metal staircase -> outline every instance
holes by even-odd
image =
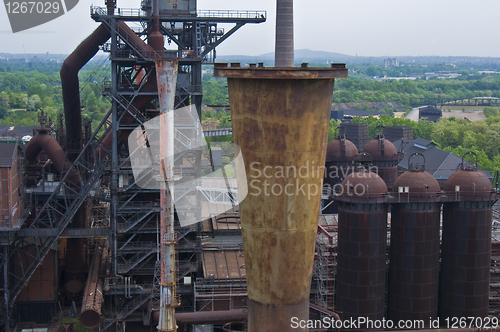
[[[121,217],[125,222],[117,222],[117,231],[120,233],[125,233],[131,230],[135,226],[147,218],[155,213],[160,212],[160,207],[158,203],[150,202],[131,202],[125,206],[117,209],[117,216]]]
[[[157,244],[152,242],[140,243],[134,242],[119,250],[121,256],[123,257],[127,251],[133,251],[134,253],[131,257],[127,258],[123,258],[123,263],[118,263],[117,265],[118,273],[122,274],[130,272],[133,268],[137,266],[152,254],[157,252],[158,248]]]
[[[91,191],[100,180],[106,165],[110,149],[104,145],[98,135],[100,131],[111,124],[111,112],[110,110],[69,169],[65,170],[61,176],[61,181],[41,208],[34,219],[26,226],[34,231],[38,230],[51,229],[50,236],[19,237],[13,245],[9,258],[13,260],[19,260],[20,264],[21,275],[16,275],[15,271],[10,271],[10,275],[14,281],[10,290],[9,307],[13,306],[18,295],[27,284],[35,271],[42,262],[45,256],[61,235]],[[95,160],[101,152],[105,152],[104,157],[94,163],[88,163],[84,157],[90,153],[95,156]],[[80,176],[81,185],[70,182],[69,175],[76,171]],[[29,261],[23,266],[18,257],[22,257]],[[35,248],[35,254],[31,251],[24,248]],[[87,178],[82,179],[82,175],[87,175]]]

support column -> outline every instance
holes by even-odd
[[[174,220],[174,208],[173,199],[174,189],[172,180],[167,185],[167,180],[173,179],[174,156],[174,107],[178,65],[178,61],[174,59],[162,60],[156,60],[156,70],[158,89],[158,95],[160,107],[160,148],[161,168],[164,178],[164,186],[160,191],[161,213],[160,231],[161,241],[160,249],[161,269],[160,292],[160,311],[158,327],[158,331],[162,331],[167,332],[176,331],[176,324],[174,315],[176,306],[178,305],[176,293],[175,241]]]

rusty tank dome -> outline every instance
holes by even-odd
[[[342,197],[349,197],[357,199],[378,198],[382,198],[388,191],[387,187],[383,179],[377,174],[366,169],[361,170],[350,174],[342,181],[341,188],[336,192]]]
[[[354,144],[349,140],[345,138],[339,137],[332,141],[327,145],[326,160],[327,162],[332,161],[346,161],[344,160],[352,161],[357,154],[358,154],[358,150]]]
[[[368,153],[372,156],[374,160],[380,160],[382,156],[383,158],[392,158],[398,154],[397,150],[393,143],[385,139],[383,135],[378,135],[377,138],[370,141],[364,146],[363,151],[364,152]]]
[[[398,163],[402,160],[403,154],[398,152],[395,146],[380,133],[376,138],[368,142],[362,151],[371,155],[373,159],[373,164],[377,169],[377,174],[379,174],[385,182],[388,188],[391,190],[394,182],[398,176]]]
[[[422,198],[427,197],[435,197],[439,194],[440,190],[440,186],[437,180],[429,173],[421,169],[414,169],[400,175],[393,184],[393,189],[396,193],[401,192],[407,193],[409,197],[417,198],[420,197]],[[404,188],[400,189],[397,188]]]
[[[490,181],[485,174],[473,167],[465,167],[467,168],[460,169],[454,172],[445,183],[444,188],[446,194],[450,195],[454,195],[458,194],[462,197],[489,196],[492,192],[493,187]]]

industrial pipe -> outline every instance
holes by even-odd
[[[224,324],[228,322],[237,322],[244,321],[247,317],[248,313],[246,309],[235,309],[237,310],[217,311],[206,311],[178,313],[175,314],[175,317],[177,324]]]
[[[72,163],[66,159],[65,154],[63,150],[55,138],[50,135],[45,131],[41,131],[30,140],[25,149],[25,157],[27,161],[34,161],[38,155],[42,150],[46,152],[55,167],[62,176],[64,171],[71,169],[67,178],[69,186],[73,188],[79,188],[81,184],[81,180],[80,175],[76,169],[72,167]],[[73,299],[78,299],[81,295],[83,289],[85,277],[84,273],[85,261],[85,247],[83,239],[68,239],[68,244],[66,254],[65,277],[65,287],[67,295]],[[85,217],[86,219],[85,206],[81,206],[73,218],[73,227],[80,228],[84,227]]]
[[[240,202],[240,209],[247,278],[249,322],[248,331],[298,331],[291,328],[291,317],[308,320],[310,288],[323,175],[332,96],[335,78],[347,77],[346,65],[335,65],[330,68],[268,68],[260,67],[242,68],[238,66],[229,68],[224,64],[216,64],[215,77],[227,77],[231,110],[234,141],[241,149],[246,171],[246,179],[239,176],[237,181],[247,181],[249,190],[245,199]]]
[[[82,130],[81,111],[79,87],[78,72],[99,50],[99,46],[105,43],[111,37],[110,32],[104,24],[102,24],[77,47],[64,61],[60,71],[66,128],[68,153],[70,160],[74,161],[78,155],[82,148]]]
[[[230,322],[239,322],[243,321],[247,319],[248,313],[247,309],[235,309],[233,310],[211,311],[183,312],[184,313],[175,313],[175,318],[177,325],[186,324],[224,324]],[[158,322],[159,316],[159,311],[155,311],[153,314],[153,320]]]
[[[102,24],[77,47],[64,62],[60,72],[62,88],[67,138],[68,155],[70,160],[75,161],[82,148],[82,128],[79,87],[78,72],[99,50],[99,46],[103,44],[112,36],[106,25]],[[68,296],[74,299],[79,297],[83,288],[84,280],[83,270],[86,264],[85,255],[85,245],[83,239],[69,239],[66,260],[65,275],[65,286]],[[124,41],[139,48],[143,54],[153,54],[155,49],[142,41],[124,21],[117,21],[116,25]],[[77,212],[74,217],[73,226],[77,228],[85,228],[86,209],[84,204]],[[135,101],[134,106],[142,108],[153,98],[150,96],[139,96]],[[156,79],[153,75],[143,91],[153,91],[156,87]],[[110,147],[112,134],[110,130],[103,140],[104,145]],[[108,14],[112,15],[114,10],[115,2],[107,0]],[[80,176],[76,170],[72,177]]]
[[[65,153],[55,138],[45,132],[40,132],[31,139],[25,148],[25,157],[26,161],[34,161],[38,155],[42,150],[46,152],[53,164],[61,175],[62,176],[64,171],[68,170],[72,167],[72,163],[65,158]],[[70,186],[77,187],[81,185],[81,180],[77,171],[73,167],[67,177]]]
[[[160,293],[160,314],[158,328],[159,331],[176,331],[176,326],[174,314],[174,309],[177,305],[175,271],[175,241],[174,218],[174,206],[173,202],[174,188],[171,180],[165,189],[160,190],[161,218],[160,224],[161,230],[161,249],[160,256],[161,262]],[[159,58],[156,62],[156,69],[158,89],[158,97],[160,108],[160,156],[162,159],[162,170],[165,181],[173,179],[174,155],[174,106],[178,66],[178,61],[175,59],[163,60]]]
[[[98,326],[101,320],[102,306],[104,297],[103,294],[103,279],[99,277],[100,271],[105,264],[107,255],[107,251],[104,245],[104,240],[101,240],[96,247],[96,250],[93,256],[83,296],[81,313],[79,319],[83,326],[90,329]]]

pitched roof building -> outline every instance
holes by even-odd
[[[404,157],[398,165],[401,172],[408,170],[408,159],[413,153],[418,152],[424,156],[425,160],[425,170],[434,176],[438,181],[442,187],[450,175],[455,172],[462,161],[462,158],[452,153],[437,148],[434,142],[422,138],[418,138],[413,140],[400,139],[393,142],[398,151],[404,151]],[[489,179],[493,179],[493,177],[490,173],[483,171],[483,172]],[[421,163],[422,159],[416,159],[411,161]]]

